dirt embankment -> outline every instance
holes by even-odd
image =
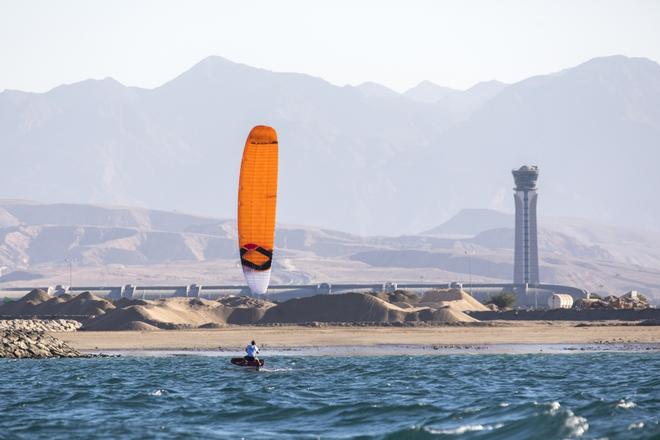
[[[110,301],[87,292],[74,296],[68,294],[57,296],[52,296],[40,289],[35,289],[17,301],[8,302],[0,305],[0,317],[10,318],[30,318],[34,316],[44,317],[49,316],[73,316],[82,318],[104,314],[108,311],[115,309],[115,305]]]
[[[202,327],[207,328],[229,324],[247,324],[259,322],[269,308],[276,304],[245,297],[241,298],[222,298],[218,301],[195,298],[171,298],[147,301],[143,300],[124,301],[124,307],[118,307],[85,323],[83,330],[146,330],[192,328]]]
[[[374,323],[411,322],[430,321],[448,324],[477,321],[459,310],[444,306],[439,309],[428,307],[418,307],[402,308],[369,294],[357,293],[347,293],[336,295],[319,295],[307,298],[293,299],[280,304],[243,297],[225,298],[217,301],[187,298],[171,298],[120,307],[91,320],[84,325],[84,330],[143,330],[193,328],[211,328],[231,324],[274,324],[320,322]]]
[[[290,324],[315,322],[330,323],[415,323],[430,322],[438,324],[472,323],[478,320],[463,313],[468,310],[481,310],[486,308],[466,293],[459,291],[433,291],[421,298],[410,293],[378,294],[352,293],[316,296],[290,300],[279,304],[249,297],[226,297],[216,300],[181,297],[153,300],[129,299],[125,298],[112,302],[86,292],[74,297],[67,295],[51,297],[43,291],[35,290],[18,301],[0,306],[0,316],[78,316],[83,323],[83,330],[147,330],[221,327],[230,324]]]

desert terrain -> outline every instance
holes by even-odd
[[[116,207],[76,204],[48,204],[0,199],[0,296],[18,297],[25,293],[4,292],[3,288],[21,286],[119,286],[131,283],[137,286],[202,284],[208,285],[245,283],[238,259],[236,225],[234,220],[128,207]],[[493,210],[473,209],[459,212],[445,223],[416,235],[392,236],[363,236],[310,226],[278,224],[272,284],[361,283],[447,283],[453,281],[503,283],[510,282],[513,272],[513,215]],[[655,233],[601,225],[583,220],[541,217],[540,222],[540,273],[543,282],[576,286],[604,296],[638,290],[657,304],[660,299],[660,236]]]

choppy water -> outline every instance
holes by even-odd
[[[259,373],[230,366],[226,358],[196,356],[0,361],[0,438],[298,438],[500,438],[660,438],[660,356],[656,353],[593,353],[564,355],[475,355],[348,357],[285,357],[267,360],[267,367]]]

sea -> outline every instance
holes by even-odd
[[[574,439],[660,439],[660,353],[656,352],[611,352],[556,354],[486,354],[339,356],[282,355],[266,358],[266,366],[259,371],[230,365],[228,356],[189,354],[129,355],[107,358],[29,360],[0,360],[0,438],[5,439],[290,439]]]

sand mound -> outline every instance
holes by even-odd
[[[419,304],[420,299],[419,295],[409,291],[403,290],[397,290],[393,292],[371,292],[370,294],[390,303],[394,304],[401,303],[407,303],[411,305]]]
[[[123,298],[121,298],[112,302],[116,309],[117,308],[121,308],[126,307],[133,305],[145,305],[149,303],[145,300],[139,299]]]
[[[461,311],[454,309],[450,307],[446,307],[439,309],[435,310],[432,314],[432,321],[446,323],[458,323],[479,322],[478,320],[466,314]]]
[[[409,304],[407,308],[402,308],[383,300],[376,295],[359,293],[348,293],[333,295],[319,295],[311,297],[290,300],[268,310],[261,322],[268,323],[299,323],[315,321],[320,322],[370,322],[375,323],[398,322],[431,321],[439,323],[477,322],[479,321],[458,310],[449,308],[445,306],[439,310],[429,307],[414,307]]]
[[[34,304],[38,304],[49,300],[51,297],[47,292],[41,289],[34,289],[21,298],[20,301],[31,302]]]
[[[157,327],[146,323],[141,321],[130,321],[125,323],[120,328],[116,328],[113,330],[125,330],[130,331],[128,330],[137,331],[157,331],[161,329]]]
[[[83,326],[82,330],[109,331],[127,331],[131,330],[140,331],[151,331],[160,330],[162,325],[164,329],[173,328],[177,328],[174,326],[168,326],[164,323],[152,322],[141,313],[130,306],[119,316],[112,316],[112,311],[108,314],[97,317]]]
[[[444,306],[440,310],[430,307],[415,307],[408,303],[402,303],[403,308],[390,303],[374,295],[362,293],[347,293],[334,295],[319,295],[303,298],[293,299],[277,305],[270,302],[247,297],[227,297],[216,301],[194,298],[171,298],[146,301],[141,299],[138,304],[133,304],[129,301],[116,301],[117,308],[88,321],[82,329],[87,330],[141,330],[189,328],[220,328],[227,324],[288,323],[325,322],[361,322],[380,323],[430,321],[440,323],[477,322],[477,320],[453,308]]]
[[[440,308],[448,306],[455,310],[463,312],[466,311],[488,311],[489,309],[466,292],[459,289],[451,289],[447,290],[433,290],[425,292],[419,303],[420,306],[426,306],[436,308]]]
[[[51,317],[82,316],[93,317],[84,324],[83,330],[144,330],[190,328],[219,328],[228,324],[293,323],[319,322],[374,323],[415,322],[419,321],[443,323],[472,322],[477,320],[461,312],[465,310],[489,310],[466,293],[458,290],[428,292],[421,298],[411,293],[402,291],[375,294],[353,293],[322,295],[293,299],[280,304],[244,296],[230,296],[215,300],[195,298],[170,298],[155,300],[144,300],[123,298],[113,302],[86,292],[76,296],[51,297],[43,291],[36,290],[17,301],[0,305],[0,314],[16,317],[33,316]]]
[[[264,301],[254,300],[253,307],[248,306],[249,301],[243,300],[233,300],[227,302],[238,306],[230,307],[225,305],[221,302],[196,298],[167,298],[148,301],[140,300],[140,304],[129,305],[115,309],[86,323],[83,330],[126,330],[130,323],[141,322],[161,329],[182,328],[193,328],[217,324],[221,326],[225,324],[249,324],[259,322],[270,307],[275,304]],[[118,300],[117,305],[121,305]]]
[[[315,321],[324,322],[399,322],[409,320],[416,320],[416,316],[408,316],[412,313],[419,312],[418,308],[403,309],[373,295],[360,293],[347,293],[332,295],[320,295],[297,299],[292,299],[272,308],[268,309],[262,321],[268,323],[299,323]]]
[[[227,307],[238,308],[268,308],[274,306],[275,304],[271,302],[250,297],[246,296],[227,296],[222,298],[218,299],[218,302]]]
[[[34,315],[41,305],[55,299],[49,295],[42,289],[34,289],[18,300],[2,304],[0,304],[0,315],[13,316],[21,316]]]
[[[98,316],[84,324],[82,330],[106,331],[113,330],[131,330],[138,322],[158,328],[158,322],[152,322],[145,312],[137,306],[129,306],[121,309],[115,309],[103,315]]]
[[[89,292],[84,292],[65,302],[52,302],[44,303],[44,306],[40,313],[57,315],[82,315],[86,316],[103,314],[116,307],[110,301],[94,295]]]
[[[6,303],[0,307],[0,315],[5,315],[14,317],[35,316],[89,316],[102,314],[109,310],[114,309],[114,305],[109,301],[86,292],[76,296],[66,296],[52,297],[46,294],[44,291],[34,290],[19,300],[14,302]]]
[[[226,322],[227,312],[223,306],[214,301],[192,298],[169,298],[149,301],[145,305],[135,305],[120,309],[103,317],[109,323],[118,320],[124,321],[137,320],[143,321],[162,328],[168,325],[177,325],[198,326],[208,322]]]

